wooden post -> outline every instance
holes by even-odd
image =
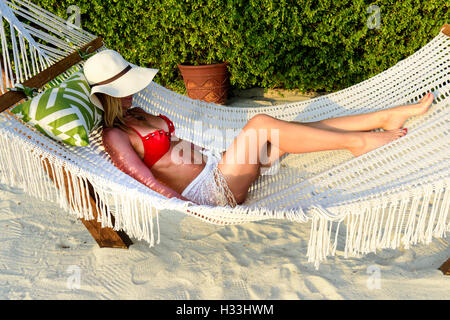
[[[450,275],[450,258],[438,269],[442,271],[444,275]]]
[[[88,189],[80,190],[86,197],[90,203],[93,209],[94,220],[90,220],[80,219],[96,241],[100,247],[123,248],[127,248],[133,243],[124,231],[116,231],[111,228],[102,228],[101,223],[97,222],[97,218],[100,211],[98,206],[95,202],[95,193],[91,184],[88,181]],[[76,51],[41,72],[37,74],[23,83],[24,86],[39,88],[82,60]],[[9,91],[0,96],[0,112],[4,111],[11,106],[27,97],[21,91]],[[64,185],[60,187],[54,178],[54,173],[47,158],[42,160],[44,169],[55,183],[57,188],[66,188],[66,195],[73,191],[74,186],[71,184],[70,173],[63,168]],[[99,37],[90,42],[81,48],[81,50],[90,53],[100,48],[103,44],[103,40]],[[74,205],[68,197],[69,204],[72,206]],[[114,218],[111,214],[113,225],[114,223]]]
[[[439,269],[440,270],[445,274],[443,275],[450,275],[450,257],[444,264],[443,263]],[[444,24],[440,31],[447,36],[450,37],[450,25],[448,24]]]
[[[102,228],[100,223],[96,221],[99,213],[99,208],[95,201],[95,192],[91,184],[88,182],[89,185],[87,190],[82,188],[79,190],[88,200],[92,206],[94,219],[90,220],[80,219],[96,241],[100,247],[121,248],[127,248],[133,243],[124,231],[116,231],[111,228]],[[47,158],[42,160],[44,169],[49,175],[51,179],[55,184],[57,188],[65,188],[68,202],[74,208],[74,204],[70,201],[69,192],[74,192],[74,186],[71,182],[72,180],[71,174],[63,168],[64,186],[58,185],[58,184],[54,177],[54,173]],[[112,215],[112,222],[114,225],[114,218]],[[80,186],[83,185],[79,183]]]

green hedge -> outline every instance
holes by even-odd
[[[107,46],[118,51],[132,63],[157,68],[161,70],[155,80],[163,85],[179,91],[184,91],[181,77],[177,68],[177,63],[212,63],[225,60],[230,62],[231,83],[235,88],[264,87],[322,91],[335,91],[362,81],[386,69],[415,52],[437,34],[441,26],[449,20],[448,5],[443,0],[412,1],[385,0],[372,2],[357,0],[307,0],[301,1],[277,0],[74,0],[31,0],[36,4],[64,18],[68,18],[67,8],[71,5],[77,5],[81,10],[81,26],[92,33],[104,37]],[[367,11],[371,4],[380,8],[380,28],[369,29],[366,22],[375,14]]]

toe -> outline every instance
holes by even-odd
[[[406,130],[400,129],[399,129],[395,131],[395,137],[397,138],[402,136],[406,134],[405,131]]]
[[[428,92],[426,95],[419,100],[419,104],[424,104],[429,102],[429,100],[433,98],[433,96],[431,92]]]
[[[431,103],[433,101],[434,97],[434,95],[430,92],[428,92],[422,99],[422,103],[427,104]]]

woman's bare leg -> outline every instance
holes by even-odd
[[[280,120],[264,114],[258,114],[247,123],[229,148],[224,153],[219,167],[225,178],[238,203],[245,200],[250,184],[259,176],[261,165],[261,155],[269,145],[271,147],[269,158],[273,160],[285,153],[300,153],[340,149],[347,149],[355,155],[359,155],[381,146],[402,136],[406,133],[400,129],[381,132],[356,132],[351,131],[341,132],[332,131],[306,126],[300,123]],[[273,152],[281,153],[275,156]]]
[[[342,149],[346,149],[356,156],[360,155],[379,147],[402,136],[407,133],[398,128],[390,130],[386,129],[389,126],[393,126],[393,121],[381,121],[382,117],[375,112],[370,114],[351,116],[325,120],[310,124],[280,120],[267,115],[261,114],[255,116],[247,123],[232,144],[223,155],[219,168],[224,175],[226,180],[238,203],[243,202],[246,198],[249,186],[259,176],[261,165],[261,155],[263,151],[271,150],[268,154],[269,161],[272,162],[285,153],[298,153]],[[390,115],[402,118],[394,124],[401,127],[408,117],[425,111],[431,103],[432,99],[425,97],[419,104],[392,108]],[[359,130],[371,130],[380,127],[386,128],[384,132],[365,132]]]
[[[433,95],[429,92],[416,104],[405,105],[391,108],[369,113],[333,118],[314,122],[302,123],[305,125],[317,128],[336,131],[367,131],[380,128],[386,130],[400,129],[409,117],[422,114],[427,111],[433,100]]]

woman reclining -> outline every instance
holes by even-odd
[[[244,202],[250,186],[260,176],[262,167],[268,167],[286,153],[300,153],[340,149],[345,149],[358,156],[384,145],[405,135],[408,130],[402,126],[409,117],[426,113],[433,100],[433,95],[429,92],[418,103],[395,107],[370,113],[332,118],[314,122],[304,123],[280,120],[265,114],[258,114],[248,121],[225,152],[217,154],[176,137],[174,124],[164,115],[154,116],[141,109],[132,106],[132,95],[149,85],[158,70],[138,67],[129,63],[118,53],[112,50],[105,50],[93,56],[86,61],[84,68],[85,75],[91,87],[91,101],[104,109],[103,143],[114,164],[121,170],[155,191],[169,198],[174,197],[200,204],[215,206],[235,206]],[[371,131],[380,128],[384,130],[375,132]]]

